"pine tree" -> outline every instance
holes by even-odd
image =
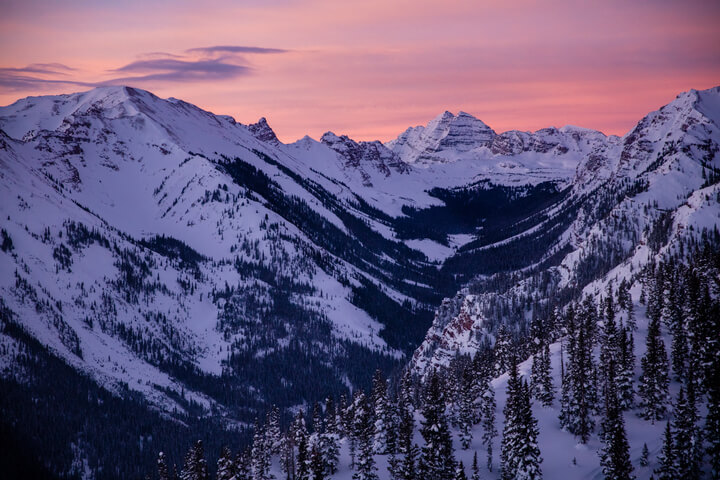
[[[232,455],[230,451],[227,447],[224,447],[221,452],[221,454],[217,462],[217,480],[235,480],[235,464],[233,460]]]
[[[387,393],[387,383],[381,371],[377,369],[374,375],[372,386],[372,402],[374,410],[374,419],[373,449],[376,454],[385,454],[388,450],[388,430],[390,414]]]
[[[633,468],[630,460],[628,444],[623,416],[614,380],[615,372],[615,360],[610,357],[606,374],[604,390],[605,409],[601,429],[601,437],[603,445],[599,452],[604,476],[606,480],[630,480],[634,478],[632,474]]]
[[[325,432],[332,434],[339,432],[337,425],[337,416],[334,402],[332,397],[327,397],[325,401]]]
[[[374,428],[371,407],[363,394],[360,394],[354,403],[355,406],[353,428],[354,435],[357,440],[357,446],[358,450],[355,464],[356,470],[352,477],[355,480],[377,480],[378,477],[376,473],[377,469],[374,458],[373,438],[374,432]]]
[[[495,392],[487,376],[483,376],[480,389],[481,393],[481,411],[483,432],[482,437],[482,443],[487,451],[486,465],[489,471],[492,471],[493,461],[493,446],[494,438],[498,435],[498,431],[495,425],[496,413],[496,409]]]
[[[406,371],[401,381],[400,392],[398,396],[398,414],[399,418],[398,435],[398,449],[404,456],[399,466],[398,478],[402,480],[412,480],[416,478],[416,467],[419,450],[417,446],[413,443],[414,423],[414,408],[412,402],[412,381],[409,371]]]
[[[709,456],[711,469],[710,473],[713,480],[720,480],[720,362],[716,362],[712,368],[708,377],[707,408],[707,415],[705,420],[704,435],[708,441],[706,452]]]
[[[539,388],[538,396],[537,397],[543,406],[548,407],[552,406],[555,394],[555,388],[553,384],[550,349],[549,343],[545,343],[542,353],[542,359],[540,375]]]
[[[460,406],[458,414],[458,425],[460,442],[463,449],[468,449],[472,441],[473,435],[472,430],[474,425],[480,421],[481,417],[481,403],[479,397],[480,396],[477,382],[475,376],[470,368],[465,368],[462,374],[459,392],[459,402]]]
[[[626,324],[625,322],[626,327],[633,331],[637,330],[633,305],[629,289],[630,286],[624,277],[618,288],[617,294],[618,298],[618,303],[621,309],[625,310],[627,315]]]
[[[280,412],[277,406],[273,405],[267,415],[265,432],[266,438],[266,444],[271,454],[279,454],[282,446],[282,433],[280,429]]]
[[[676,462],[676,454],[674,448],[674,443],[671,430],[670,422],[668,421],[666,425],[665,431],[663,439],[663,444],[661,452],[658,458],[659,467],[655,470],[658,480],[678,480],[677,472],[675,468]]]
[[[333,475],[337,472],[337,468],[339,461],[340,449],[339,436],[335,433],[323,433],[318,438],[318,444],[317,446],[321,455],[324,467],[324,474],[329,477]]]
[[[320,451],[317,446],[313,446],[311,450],[310,457],[310,476],[311,480],[325,480],[326,476],[326,470],[324,462]]]
[[[468,480],[463,463],[461,460],[457,465],[455,474],[454,479],[455,480]]]
[[[298,448],[296,475],[295,480],[310,480],[310,457],[308,437],[306,433],[300,433],[296,440]],[[252,480],[255,480],[254,476]]]
[[[639,461],[640,466],[645,467],[649,466],[649,451],[646,443],[644,443],[642,451],[640,460]]]
[[[198,440],[195,445],[191,447],[186,455],[184,464],[180,476],[180,480],[209,480],[206,461],[204,457],[204,449],[202,441]]]
[[[668,390],[668,363],[664,343],[660,336],[660,325],[659,316],[650,319],[646,342],[647,350],[641,361],[642,373],[638,390],[641,400],[640,405],[643,409],[642,417],[653,422],[664,418],[667,410]]]
[[[165,454],[162,452],[158,453],[157,466],[158,476],[159,480],[169,480],[169,472],[168,467],[166,461]]]
[[[425,441],[419,463],[419,477],[429,480],[452,480],[455,472],[455,462],[451,434],[445,412],[444,394],[440,376],[436,371],[432,371],[428,380],[425,395],[424,404],[422,412],[424,418],[420,431]]]
[[[254,480],[267,480],[271,479],[270,469],[271,457],[267,447],[266,438],[266,433],[260,424],[256,420],[251,453],[251,473]]]
[[[249,450],[245,450],[244,452],[240,453],[236,456],[235,463],[235,480],[253,480],[251,474],[251,455]]]
[[[495,364],[495,374],[499,375],[505,372],[510,368],[513,354],[512,338],[505,324],[501,324],[497,332],[494,348]]]
[[[591,299],[587,297],[575,315],[571,308],[568,313],[567,327],[567,367],[563,376],[562,387],[560,422],[561,426],[578,437],[581,443],[587,442],[594,427],[592,414],[597,402],[597,391],[595,375],[595,367],[592,354],[593,341],[596,321],[596,311]]]
[[[324,432],[324,424],[323,417],[322,408],[319,403],[320,402],[315,402],[313,406],[313,412],[312,423],[313,433],[320,434]]]
[[[676,460],[676,470],[679,477],[685,480],[692,480],[699,479],[701,475],[702,447],[702,441],[698,424],[699,417],[696,405],[695,386],[690,378],[687,384],[687,397],[683,386],[679,392],[674,411],[674,417],[673,428],[675,432],[674,448],[679,454]]]
[[[473,458],[471,480],[480,480],[480,476],[478,463],[477,458],[477,451],[475,451],[473,457]]]
[[[537,441],[538,431],[537,422],[532,415],[529,388],[526,383],[520,381],[516,363],[511,367],[507,387],[507,401],[503,411],[505,418],[501,448],[501,479],[506,480],[522,479],[526,480],[543,478],[540,468],[541,459]]]
[[[616,380],[620,405],[621,410],[629,410],[634,404],[634,381],[633,383],[635,365],[634,344],[633,333],[629,327],[626,327],[621,330],[620,336],[618,370]]]

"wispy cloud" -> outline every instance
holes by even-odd
[[[78,73],[76,69],[60,63],[36,63],[21,67],[10,67],[0,68],[0,88],[11,90],[41,89],[61,84],[89,87],[108,85],[182,82],[191,83],[232,79],[251,74],[252,70],[244,57],[256,54],[276,54],[288,52],[282,49],[245,46],[222,45],[217,46],[190,48],[180,54],[164,52],[151,52],[138,55],[140,59],[122,66],[106,71],[112,77],[92,82],[76,79]]]
[[[231,63],[224,59],[198,60],[180,60],[173,58],[159,58],[148,60],[139,60],[114,70],[114,72],[131,73],[136,73],[141,75],[113,79],[108,81],[115,84],[125,81],[170,81],[177,82],[227,79],[249,74],[250,70],[249,66]]]
[[[0,88],[5,88],[9,90],[21,90],[37,88],[41,88],[45,85],[51,85],[64,84],[82,86],[94,86],[94,84],[84,82],[76,81],[68,77],[75,69],[60,63],[36,63],[21,67],[6,67],[0,68]]]

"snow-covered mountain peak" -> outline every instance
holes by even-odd
[[[496,134],[492,129],[480,120],[465,112],[461,112],[456,116],[447,110],[433,119],[425,126],[412,127],[408,129],[396,139],[389,142],[385,145],[401,157],[406,163],[419,163],[423,164],[452,161],[447,155],[441,153],[450,150],[456,153],[466,152],[481,147],[489,145]]]

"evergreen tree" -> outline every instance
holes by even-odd
[[[702,441],[698,424],[699,417],[696,406],[695,387],[691,378],[687,383],[687,397],[683,386],[679,392],[674,411],[674,417],[673,428],[675,432],[674,447],[675,451],[679,453],[676,460],[676,470],[679,477],[685,480],[692,480],[699,479],[701,475],[702,447]]]
[[[356,398],[353,427],[354,435],[357,440],[357,446],[358,450],[355,464],[356,470],[352,478],[355,480],[378,480],[377,469],[374,458],[373,438],[374,434],[374,430],[373,417],[371,407],[363,394],[361,394]]]
[[[605,408],[601,434],[603,445],[599,452],[604,476],[606,480],[630,480],[634,478],[632,474],[633,469],[629,454],[629,445],[627,439],[623,415],[614,381],[615,369],[615,360],[610,357],[606,374],[604,392]]]
[[[313,432],[316,434],[320,434],[324,432],[324,425],[322,409],[319,402],[315,402],[313,408],[313,413],[312,424]]]
[[[472,469],[471,478],[470,480],[480,480],[480,476],[478,463],[477,456],[477,451],[475,451],[473,457]]]
[[[511,367],[507,387],[507,401],[503,411],[505,416],[501,452],[501,479],[506,480],[522,479],[526,480],[543,478],[540,468],[541,459],[537,441],[538,431],[537,422],[532,415],[529,388],[526,383],[520,381],[516,363]]]
[[[668,363],[664,343],[661,338],[659,316],[654,316],[649,323],[646,343],[647,350],[641,361],[642,373],[638,390],[641,400],[640,405],[643,410],[642,417],[653,422],[664,418],[667,410],[668,390]]]
[[[452,480],[455,473],[455,462],[451,435],[445,412],[445,407],[442,383],[440,376],[436,371],[432,371],[427,383],[422,413],[424,418],[420,431],[425,441],[419,463],[419,476],[427,480]]]
[[[498,435],[498,431],[495,425],[496,409],[495,392],[487,376],[483,376],[481,387],[481,411],[483,432],[482,435],[482,442],[487,452],[486,465],[489,471],[492,471],[493,461],[493,446],[494,438]]]
[[[409,371],[406,371],[402,378],[400,390],[398,397],[398,414],[399,418],[398,437],[398,449],[404,456],[399,466],[398,478],[402,480],[412,480],[416,478],[416,468],[419,451],[417,445],[413,443],[414,423],[414,408],[412,402],[412,382]]]
[[[337,416],[334,402],[332,397],[327,397],[325,401],[325,430],[327,433],[334,434],[339,432],[337,425]]]
[[[376,454],[385,454],[388,450],[388,427],[390,423],[390,410],[388,402],[387,389],[387,383],[381,371],[378,369],[374,374],[372,386],[372,402],[374,410],[374,419],[373,449]]]
[[[337,434],[333,433],[323,433],[318,438],[317,447],[322,458],[324,469],[324,475],[329,476],[333,475],[337,472],[337,468],[339,461],[340,449],[339,438]]]
[[[297,438],[297,448],[298,446],[297,460],[296,475],[295,480],[310,480],[310,456],[308,436],[306,433],[300,433]],[[252,480],[255,480],[254,476]]]
[[[636,324],[633,305],[629,289],[631,287],[624,277],[618,288],[617,294],[618,298],[618,304],[621,309],[625,310],[627,317],[625,324],[631,331],[635,331],[637,329]]]
[[[266,433],[260,424],[256,420],[251,453],[251,473],[254,480],[269,480],[274,477],[270,473],[271,458],[266,439]]]
[[[642,451],[640,460],[639,461],[640,466],[645,467],[649,466],[649,451],[646,443],[644,443]]]
[[[658,458],[659,467],[655,470],[658,480],[676,480],[679,478],[675,467],[676,463],[676,453],[674,449],[674,443],[671,430],[670,422],[668,421],[666,425],[665,431],[663,439],[663,444],[661,452]]]
[[[279,454],[282,446],[282,433],[280,429],[280,411],[277,406],[273,405],[267,415],[265,432],[266,438],[266,444],[271,454]]]
[[[235,480],[253,480],[251,474],[251,456],[249,450],[245,450],[244,452],[240,453],[236,456],[235,463]]]
[[[542,359],[539,378],[539,390],[536,396],[543,406],[548,407],[552,406],[555,394],[555,388],[553,384],[550,349],[550,344],[545,342],[542,352]]]
[[[198,440],[195,445],[191,447],[186,455],[184,464],[180,476],[180,480],[209,480],[206,461],[204,457],[204,449],[202,441]]]
[[[707,397],[707,415],[705,421],[704,433],[708,441],[706,452],[709,456],[711,469],[710,473],[713,480],[720,480],[720,362],[716,362],[713,366],[709,376]]]
[[[224,447],[221,452],[221,454],[217,462],[217,480],[235,480],[235,464],[233,460],[232,455],[230,451],[227,447]]]
[[[468,449],[472,441],[473,435],[472,430],[474,425],[480,421],[481,417],[481,402],[479,398],[478,384],[471,368],[465,368],[462,373],[461,384],[459,390],[459,403],[458,426],[460,441],[463,449]]]
[[[157,466],[158,476],[159,480],[169,480],[169,472],[168,467],[166,461],[165,454],[162,452],[158,453]]]
[[[468,480],[463,463],[461,460],[457,465],[455,474],[454,479],[455,480]]]
[[[325,480],[326,476],[326,468],[320,451],[317,446],[313,446],[311,450],[310,457],[310,476],[311,480]]]
[[[578,437],[581,443],[587,442],[594,427],[592,413],[597,402],[597,391],[595,375],[595,367],[592,354],[593,341],[596,321],[596,311],[591,299],[587,297],[575,315],[571,309],[568,313],[569,317],[567,323],[567,367],[563,376],[560,419],[561,426]]]
[[[511,363],[513,354],[513,347],[511,335],[505,324],[501,324],[497,332],[494,348],[495,366],[495,374],[500,375],[507,371],[511,367]]]
[[[621,410],[629,410],[634,404],[634,387],[633,382],[635,367],[634,342],[632,330],[628,327],[624,327],[621,332],[619,339],[620,340],[618,356],[618,370],[616,380],[620,405]]]

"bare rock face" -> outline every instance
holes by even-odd
[[[254,137],[261,141],[266,142],[273,144],[277,144],[280,143],[275,133],[272,129],[268,124],[265,117],[261,117],[257,123],[252,124],[248,126],[248,128]]]
[[[332,132],[327,132],[321,138],[321,142],[341,155],[345,162],[344,167],[359,170],[363,179],[363,183],[367,186],[371,186],[370,171],[377,170],[385,176],[390,176],[393,171],[400,173],[406,173],[410,170],[410,166],[404,162],[393,152],[378,141],[366,142],[357,142],[344,135],[338,136]]]

